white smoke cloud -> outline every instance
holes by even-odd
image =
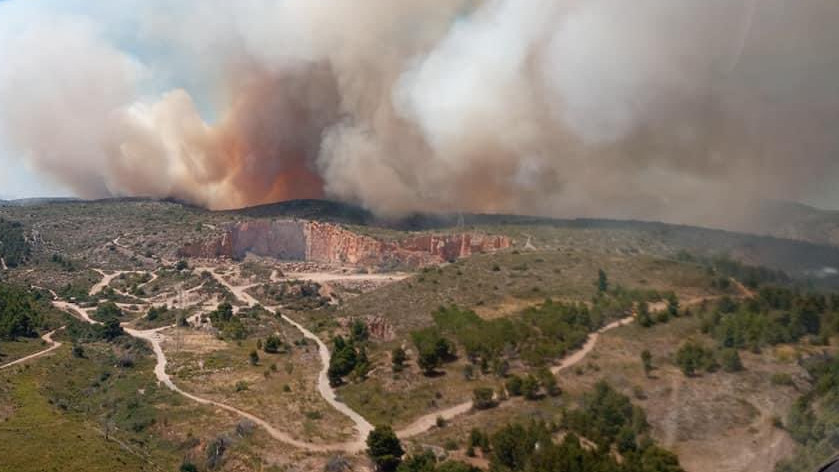
[[[31,166],[73,188],[80,196],[137,195],[179,198],[214,208],[228,208],[293,198],[326,196],[356,202],[383,214],[422,210],[503,211],[567,216],[596,215],[717,223],[738,217],[753,200],[835,198],[839,138],[831,127],[839,115],[839,5],[817,0],[471,0],[334,0],[323,2],[301,0],[71,1],[10,0],[0,4],[0,133]]]

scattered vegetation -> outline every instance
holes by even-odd
[[[217,309],[209,314],[210,321],[218,333],[220,338],[230,340],[244,340],[247,336],[247,331],[239,316],[234,316],[233,307],[229,302],[224,302],[218,305]]]
[[[28,291],[6,284],[0,284],[0,339],[7,340],[14,340],[20,337],[37,337],[36,328],[43,322],[42,317],[39,313],[34,298]]]
[[[779,463],[776,472],[808,472],[816,469],[826,461],[835,456],[837,445],[839,441],[839,357],[823,356],[816,356],[805,361],[805,365],[814,382],[814,389],[800,397],[793,405],[787,416],[785,427],[793,438],[800,443],[801,447],[794,457]]]
[[[682,471],[676,456],[656,445],[649,435],[649,427],[643,410],[632,405],[629,399],[616,391],[606,383],[601,382],[596,385],[592,391],[585,395],[579,408],[566,413],[559,425],[536,421],[527,424],[510,423],[489,435],[476,428],[470,432],[466,455],[474,456],[478,448],[489,460],[489,470],[511,472],[550,472],[560,470],[634,472],[678,472]],[[557,442],[557,433],[563,433]],[[466,468],[453,470],[471,470]]]
[[[440,330],[435,328],[428,328],[412,332],[412,339],[417,351],[417,363],[426,375],[432,375],[444,362],[453,361],[456,357],[455,347],[452,342],[441,334]]]
[[[23,226],[20,222],[12,221],[0,217],[0,256],[8,267],[16,267],[24,263],[30,257],[30,248],[25,238]]]
[[[755,297],[741,302],[730,298],[724,298],[718,302],[716,309],[702,317],[702,330],[713,337],[722,348],[748,349],[756,351],[765,346],[796,342],[805,336],[811,336],[818,340],[839,331],[839,295],[828,296],[818,293],[803,293],[794,289],[773,287],[765,287],[760,289]]]
[[[402,457],[405,453],[400,442],[392,428],[389,426],[377,426],[369,435],[366,441],[367,445],[367,453],[376,466],[376,470],[382,472],[393,472],[399,467]]]
[[[365,378],[371,367],[367,354],[366,348],[362,339],[366,339],[366,336],[360,337],[354,333],[348,340],[341,336],[336,336],[333,340],[333,346],[332,355],[329,368],[327,374],[331,385],[334,387],[342,384],[344,380],[343,378],[352,374],[353,379],[357,380],[361,380]],[[366,326],[364,331],[366,334]]]
[[[713,350],[705,348],[703,345],[693,341],[688,341],[680,347],[675,356],[675,362],[686,376],[691,377],[695,376],[698,371],[703,370],[709,372],[715,372],[719,366],[715,358]]]

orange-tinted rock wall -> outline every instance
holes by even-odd
[[[233,225],[221,237],[208,241],[188,244],[178,252],[182,257],[207,258],[227,257],[241,259],[248,253],[285,260],[300,260],[354,266],[391,266],[406,265],[415,267],[444,262],[470,256],[477,253],[491,252],[511,247],[512,241],[505,236],[493,236],[476,233],[464,233],[441,235],[424,234],[397,241],[385,241],[355,233],[335,224],[305,221],[278,220],[274,221],[253,221]]]

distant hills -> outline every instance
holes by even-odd
[[[752,221],[744,222],[742,226],[735,229],[753,233],[770,235],[781,238],[798,240],[821,244],[839,245],[839,211],[824,210],[798,203],[778,201],[766,201],[755,210],[752,216]]]
[[[287,217],[322,220],[347,224],[380,226],[400,230],[416,230],[441,229],[463,225],[477,226],[503,224],[558,224],[578,226],[601,225],[610,221],[614,224],[619,221],[594,218],[560,219],[533,216],[465,213],[459,214],[439,214],[417,213],[398,218],[381,218],[360,207],[345,203],[323,200],[294,200],[231,211],[233,213],[253,217]],[[821,244],[839,245],[839,211],[823,210],[799,203],[779,201],[766,201],[756,207],[747,219],[729,227],[721,228],[727,230]]]
[[[219,212],[228,214],[256,218],[283,217],[325,221],[343,224],[381,227],[399,230],[415,231],[452,228],[462,225],[469,226],[504,225],[513,224],[524,225],[543,224],[580,227],[591,226],[612,226],[638,222],[592,218],[562,219],[521,215],[461,213],[444,214],[416,213],[396,218],[386,218],[380,217],[357,205],[328,200],[305,199],[287,201]],[[803,204],[784,201],[763,201],[744,221],[720,229],[826,245],[839,246],[839,211],[824,210]],[[83,201],[76,198],[59,198],[34,198],[7,200],[0,199],[0,206],[27,206],[58,203],[69,203]],[[152,199],[130,197],[110,199],[102,201],[143,201]]]
[[[81,199],[72,197],[45,197],[43,198],[30,198],[6,200],[0,199],[0,205],[9,206],[25,206],[40,205],[54,203],[61,203],[82,201]]]

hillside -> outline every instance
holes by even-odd
[[[429,460],[422,449],[461,467],[499,467],[510,433],[547,445],[557,462],[569,458],[633,472],[660,462],[686,472],[772,470],[799,472],[795,465],[821,461],[836,406],[815,379],[832,377],[819,362],[833,360],[839,327],[839,296],[828,291],[837,279],[826,267],[839,267],[839,247],[652,222],[544,219],[513,216],[414,217],[403,222],[371,220],[371,215],[329,202],[304,201],[233,212],[212,212],[172,202],[125,199],[90,202],[64,201],[0,207],[0,217],[25,245],[28,257],[0,272],[0,293],[25,303],[0,302],[0,419],[10,426],[0,432],[0,452],[16,470],[41,470],[59,461],[87,470],[110,470],[119,462],[134,470],[254,470],[321,470],[338,463],[346,470],[370,470],[363,441],[375,425],[389,424],[404,444],[407,465]],[[40,460],[32,448],[49,440],[43,433],[18,434],[41,424],[52,424],[62,446]]]

